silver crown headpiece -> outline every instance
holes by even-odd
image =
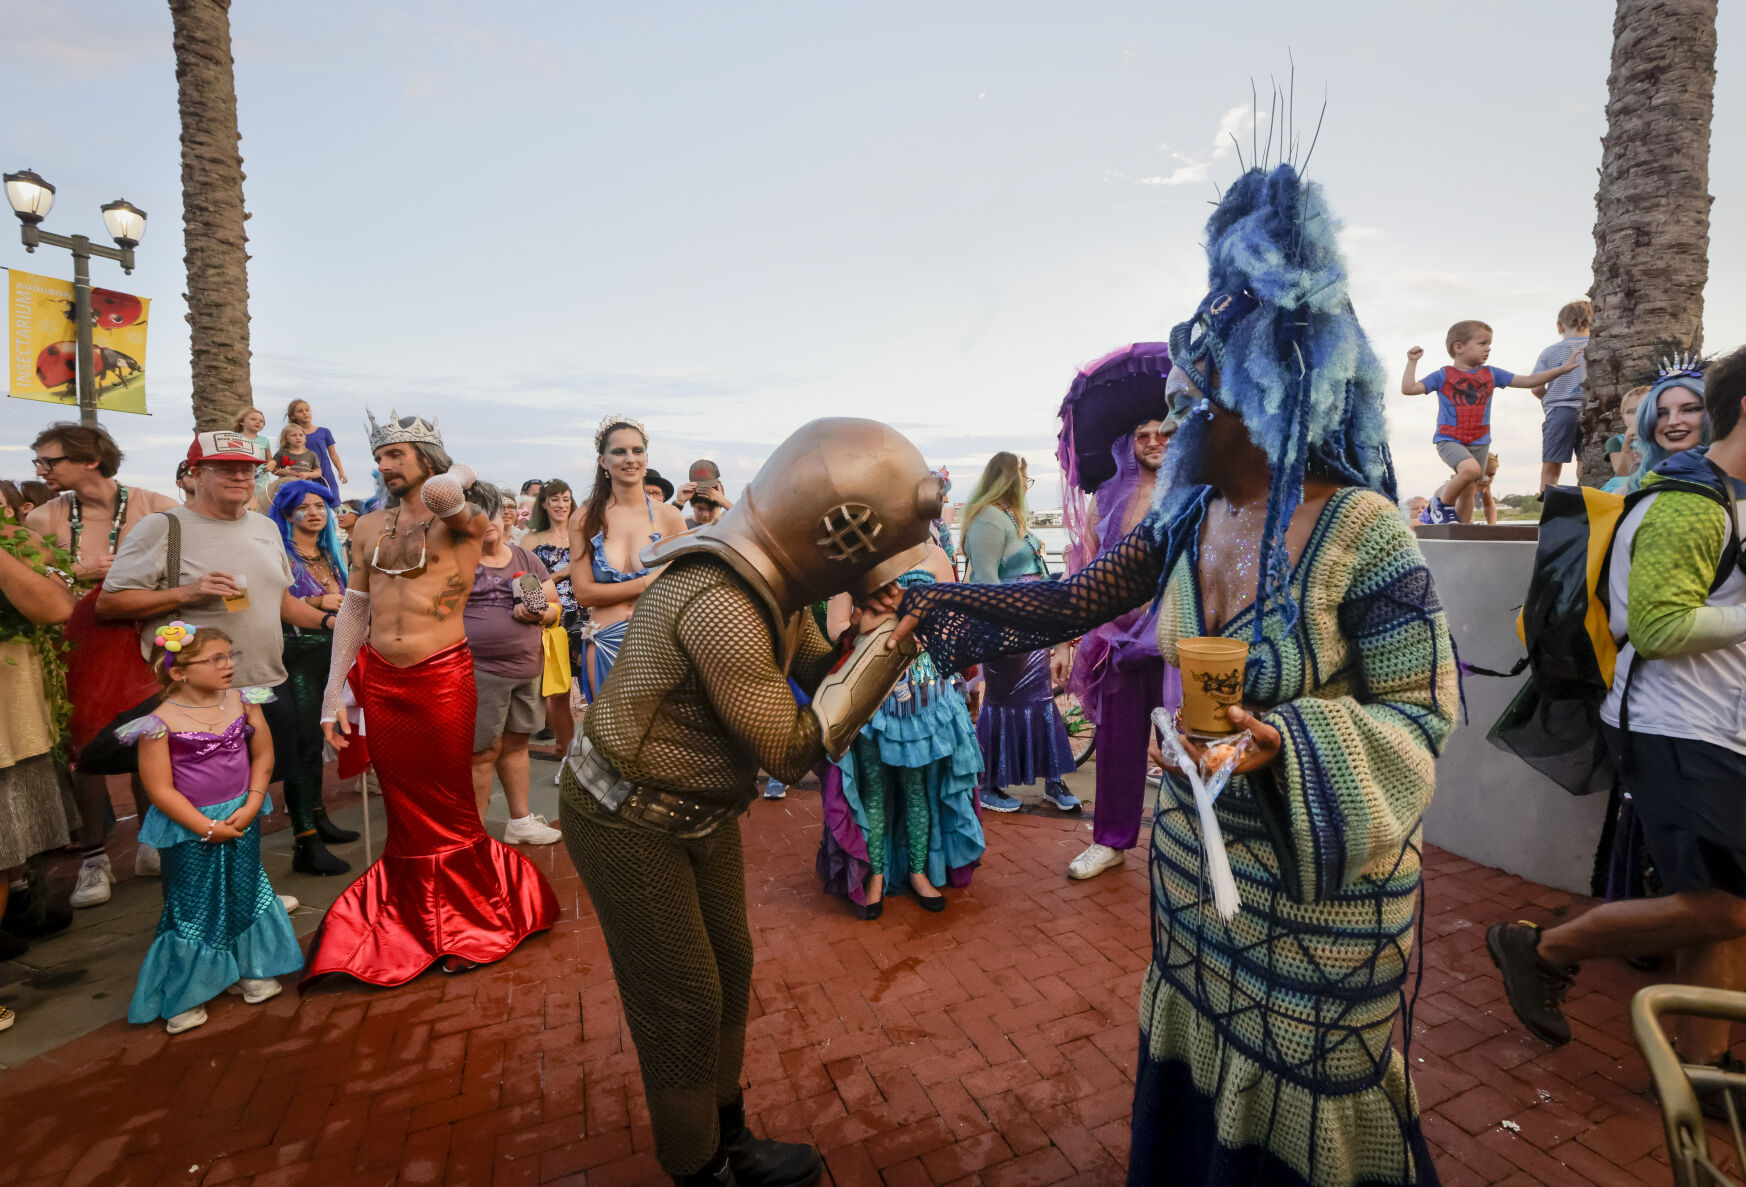
[[[1682,352],[1670,358],[1664,357],[1661,361],[1661,366],[1656,378],[1657,383],[1679,378],[1701,378],[1704,372],[1702,357],[1694,352]]]
[[[392,409],[387,423],[378,423],[373,414],[366,408],[370,426],[369,439],[372,452],[386,445],[403,443],[432,445],[439,448],[443,447],[443,440],[436,420],[426,421],[416,416],[400,418],[396,409]]]
[[[595,448],[598,455],[603,449],[605,439],[611,429],[620,426],[628,426],[637,430],[646,443],[648,439],[647,431],[641,422],[626,415],[614,413],[603,417],[599,424],[595,437]]]

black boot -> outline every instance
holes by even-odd
[[[315,828],[322,841],[329,844],[342,844],[356,841],[360,835],[357,831],[341,828],[332,822],[324,807],[317,806],[313,813]]]
[[[293,872],[325,876],[338,875],[348,872],[351,868],[348,862],[328,852],[319,833],[309,833],[294,837]]]
[[[720,1140],[735,1182],[740,1187],[809,1187],[822,1176],[823,1163],[816,1149],[808,1144],[788,1143],[754,1137],[745,1123],[743,1096],[718,1109]]]
[[[674,1183],[679,1187],[736,1187],[736,1179],[725,1152],[720,1147],[705,1167],[689,1174],[674,1177]]]

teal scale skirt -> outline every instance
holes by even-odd
[[[174,1016],[214,999],[241,978],[260,979],[299,972],[304,959],[288,916],[266,876],[260,859],[260,818],[271,807],[267,803],[238,841],[208,845],[152,807],[140,829],[140,842],[159,848],[165,904],[156,936],[144,959],[127,1016],[132,1023],[143,1023]],[[244,803],[247,794],[199,810],[209,819],[224,819]]]

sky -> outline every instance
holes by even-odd
[[[1344,222],[1353,300],[1396,392],[1408,346],[1438,366],[1447,326],[1474,317],[1494,326],[1493,364],[1523,372],[1552,340],[1557,308],[1587,291],[1613,6],[1603,0],[1395,0],[1096,3],[497,3],[298,0],[234,5],[232,19],[250,251],[254,399],[275,434],[289,400],[302,396],[336,435],[354,495],[370,493],[364,408],[438,418],[452,454],[506,485],[553,475],[587,486],[600,417],[623,412],[648,425],[653,464],[669,477],[710,456],[737,492],[776,443],[814,416],[863,414],[894,424],[967,492],[992,451],[1012,448],[1028,457],[1037,507],[1059,504],[1055,412],[1079,365],[1129,341],[1163,339],[1205,293],[1204,225],[1217,191],[1241,171],[1230,133],[1249,151],[1251,79],[1264,94],[1295,67],[1298,124],[1327,109],[1309,171]],[[0,166],[33,169],[59,187],[46,229],[104,238],[98,206],[120,195],[151,215],[133,276],[94,260],[94,283],[154,299],[147,370],[152,415],[104,417],[127,454],[122,479],[166,490],[191,433],[174,58],[166,4],[0,0]],[[1746,272],[1719,264],[1746,256],[1746,159],[1715,152],[1706,341],[1711,351],[1746,342]],[[1402,494],[1428,493],[1447,473],[1430,446],[1436,401],[1390,394],[1387,405]],[[1537,486],[1540,407],[1528,392],[1500,393],[1492,416],[1503,494]],[[1722,5],[1713,144],[1739,143],[1746,126],[1746,5]],[[28,477],[28,440],[58,412],[46,404],[0,399],[0,476]],[[0,237],[0,266],[70,276],[64,251],[25,252],[12,233]]]

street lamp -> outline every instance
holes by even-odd
[[[81,424],[97,426],[96,375],[93,365],[92,320],[90,297],[89,260],[93,255],[118,262],[126,274],[131,274],[135,261],[133,252],[143,237],[147,215],[123,199],[100,207],[106,227],[119,248],[95,245],[84,235],[64,236],[40,230],[40,225],[55,203],[55,187],[29,169],[3,175],[7,200],[21,222],[21,240],[28,253],[41,244],[67,248],[74,257],[74,315],[76,335],[76,368],[78,401]]]

